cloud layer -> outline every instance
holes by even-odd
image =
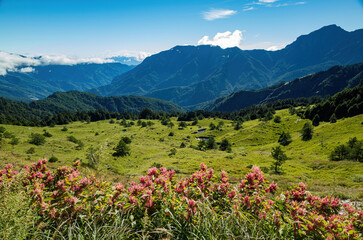
[[[227,31],[222,33],[218,33],[212,38],[214,39],[210,39],[209,36],[205,36],[198,41],[198,45],[208,45],[219,46],[222,48],[239,47],[241,42],[243,38],[242,32],[236,29],[233,33],[229,31]]]
[[[210,11],[206,12],[203,13],[203,18],[206,20],[211,21],[216,19],[225,18],[232,15],[236,14],[237,12],[233,10],[223,9],[211,9]]]
[[[115,62],[111,59],[97,58],[71,58],[67,56],[63,55],[56,56],[48,55],[37,57],[23,56],[15,54],[12,54],[4,52],[0,52],[0,75],[6,75],[7,72],[30,72],[34,71],[34,66],[47,65],[74,65],[84,63],[98,63],[98,64]]]

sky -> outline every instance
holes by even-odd
[[[335,24],[348,31],[363,28],[363,0],[208,0],[73,0],[0,0],[0,51],[11,53],[30,55],[63,56],[86,59],[118,55],[137,56],[141,59],[148,55],[172,48],[177,45],[192,45],[205,44],[218,45],[224,48],[236,46],[242,49],[260,49],[277,50],[292,42],[300,35],[309,33],[326,25]]]

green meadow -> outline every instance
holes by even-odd
[[[244,122],[241,129],[235,130],[231,121],[211,118],[199,120],[198,124],[193,126],[189,121],[187,127],[179,130],[176,118],[170,120],[175,124],[172,128],[161,124],[159,120],[149,120],[154,124],[146,127],[137,126],[137,121],[130,127],[121,126],[115,118],[112,123],[108,120],[88,123],[84,122],[77,122],[66,125],[51,127],[30,127],[6,125],[1,125],[9,132],[15,135],[20,141],[17,145],[10,145],[11,139],[3,138],[0,147],[0,168],[4,167],[8,162],[19,168],[43,158],[57,157],[58,161],[47,164],[53,168],[71,164],[76,160],[81,160],[82,164],[81,171],[87,174],[92,173],[107,180],[128,182],[135,179],[153,165],[161,165],[167,168],[172,168],[178,173],[187,175],[199,169],[199,164],[203,162],[217,171],[225,169],[233,183],[245,175],[253,165],[260,166],[269,181],[276,181],[282,189],[287,189],[290,185],[301,182],[307,183],[309,191],[323,196],[332,194],[342,198],[363,199],[363,163],[351,161],[342,161],[334,162],[329,160],[329,155],[336,146],[346,143],[349,139],[355,137],[359,140],[363,140],[363,115],[339,120],[335,123],[322,123],[314,129],[313,138],[309,141],[302,141],[300,132],[305,122],[311,120],[301,119],[295,115],[290,115],[287,109],[275,112],[283,119],[280,123],[276,123],[272,120],[266,122],[257,120]],[[282,131],[290,133],[292,138],[292,143],[281,147],[289,158],[282,166],[283,174],[275,174],[270,168],[274,160],[271,155],[272,148],[278,146],[277,140]],[[232,145],[232,151],[228,152],[215,149],[203,151],[192,148],[198,146],[197,138],[214,136],[217,144],[226,138]],[[131,137],[130,156],[116,157],[112,155],[114,148],[123,136]],[[37,146],[29,143],[30,133],[44,133],[44,129],[53,136],[47,137],[44,145]],[[90,148],[94,149],[93,154],[99,158],[99,162],[93,169],[89,165],[89,158]],[[225,123],[220,130],[210,130],[209,125],[213,122],[216,126],[221,121]],[[68,136],[72,136],[83,143],[83,148],[68,140]],[[34,147],[34,153],[27,153],[30,147]],[[207,128],[203,133],[197,133],[200,128]],[[187,146],[183,148],[179,147],[183,142]],[[62,131],[65,126],[68,130]]]

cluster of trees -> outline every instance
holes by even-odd
[[[356,161],[363,162],[363,141],[359,140],[355,137],[349,140],[346,144],[343,144],[338,146],[332,151],[330,155],[330,159],[333,161],[350,160]]]
[[[342,92],[338,93],[322,102],[318,103],[313,107],[308,109],[303,113],[304,117],[312,120],[314,125],[317,126],[320,121],[329,122],[333,123],[342,118],[355,116],[363,113],[363,85],[362,81],[359,85],[351,89],[346,89]]]

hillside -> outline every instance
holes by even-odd
[[[60,65],[52,65],[36,66],[32,67],[34,71],[26,73],[8,71],[6,75],[0,75],[0,96],[10,99],[15,100],[29,101],[44,98],[57,91],[65,91],[76,90],[81,91],[109,84],[115,76],[119,75],[133,68],[133,67],[118,63],[113,63],[93,64]]]
[[[276,111],[276,115],[282,118],[281,123],[276,123],[272,120],[268,121],[253,120],[244,122],[241,129],[235,130],[232,121],[212,118],[200,120],[197,126],[187,121],[188,126],[182,129],[178,129],[178,123],[175,118],[171,119],[175,126],[171,128],[162,124],[157,120],[150,120],[151,126],[142,127],[137,121],[127,120],[127,122],[134,122],[134,125],[125,126],[116,121],[112,124],[109,120],[87,123],[76,122],[66,125],[68,131],[63,131],[64,126],[47,127],[43,128],[2,125],[9,132],[19,139],[19,144],[15,145],[10,144],[11,139],[3,138],[0,155],[0,167],[7,163],[11,163],[16,166],[24,166],[43,158],[57,157],[60,161],[50,164],[51,168],[72,164],[75,159],[80,159],[83,163],[83,172],[93,172],[110,180],[117,182],[121,179],[131,181],[144,173],[147,169],[156,164],[171,168],[184,176],[197,170],[202,161],[217,171],[224,170],[228,172],[231,182],[235,181],[248,172],[251,166],[256,165],[260,166],[265,173],[268,180],[277,182],[281,188],[285,189],[293,183],[305,182],[313,192],[322,195],[339,194],[345,197],[362,198],[362,182],[363,163],[348,161],[333,162],[329,160],[329,155],[334,148],[354,137],[363,140],[363,134],[360,130],[363,119],[363,115],[343,119],[333,123],[322,123],[314,129],[313,139],[309,141],[301,141],[300,132],[305,122],[311,121],[302,119],[295,115],[290,115],[288,109]],[[289,159],[282,165],[284,174],[274,174],[270,167],[273,161],[271,154],[272,148],[278,146],[277,140],[282,131],[289,132],[292,138],[292,143],[281,147]],[[198,138],[215,136],[215,141],[219,143],[226,138],[231,144],[231,152],[212,150],[201,151],[196,149],[199,142]],[[130,156],[120,157],[112,156],[115,147],[122,137],[129,137],[132,141],[130,145]],[[31,133],[44,133],[44,129],[53,136],[47,138],[44,145],[36,146],[28,142]],[[91,146],[99,157],[99,162],[95,170],[86,166],[89,162],[87,155]],[[68,136],[73,136],[84,144],[80,150],[77,144],[68,140]],[[218,125],[220,121],[224,123],[220,130],[210,130],[210,123]],[[32,147],[36,150],[33,154],[26,152]],[[197,133],[200,128],[207,129],[202,133]],[[187,147],[180,147],[183,142]]]
[[[38,124],[43,121],[47,120],[55,114],[63,112],[71,112],[90,111],[100,109],[112,112],[123,113],[121,112],[138,113],[143,109],[148,108],[154,111],[171,112],[182,112],[185,110],[173,103],[162,100],[139,96],[106,97],[102,97],[91,93],[86,93],[75,91],[71,91],[69,92],[57,92],[44,99],[28,103],[10,101],[0,97],[0,123],[22,124],[29,125]]]
[[[304,77],[292,80],[291,82],[285,83],[284,82],[265,88],[258,90],[245,91],[243,90],[237,91],[227,96],[221,97],[202,106],[203,109],[215,111],[225,111],[230,112],[244,108],[253,105],[276,101],[277,100],[295,98],[307,98],[315,96],[319,96],[323,97],[330,96],[347,88],[351,88],[359,84],[363,79],[363,63],[346,66],[335,66],[327,70],[308,75]]]
[[[174,102],[182,106],[189,106],[208,101],[241,89],[245,90],[258,89],[272,85],[282,81],[289,81],[316,72],[325,70],[334,65],[345,65],[358,63],[363,61],[363,29],[348,32],[335,25],[329,25],[309,34],[298,37],[296,41],[278,51],[252,50],[242,50],[236,47],[224,49],[212,46],[177,46],[169,50],[158,53],[147,58],[140,64],[133,69],[115,78],[110,85],[94,89],[91,91],[103,95],[143,95],[162,99]]]

